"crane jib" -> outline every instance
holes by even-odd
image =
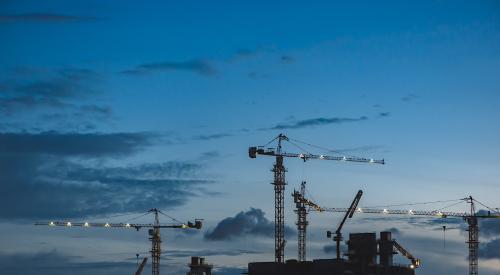
[[[249,147],[249,158],[255,158],[259,155],[272,156],[278,156],[296,158],[300,158],[304,160],[312,159],[329,160],[342,161],[355,162],[366,163],[385,164],[385,160],[383,159],[380,160],[357,157],[343,156],[335,156],[323,155],[304,153],[285,153],[287,152],[279,153],[275,152],[274,148],[269,148],[267,149],[255,147]]]

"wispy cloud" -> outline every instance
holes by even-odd
[[[217,134],[205,135],[198,135],[193,137],[194,140],[204,140],[202,141],[209,140],[218,139],[232,136],[232,134],[228,133],[215,133]]]
[[[60,69],[53,72],[15,76],[10,79],[3,81],[0,85],[0,112],[7,114],[13,114],[28,111],[33,111],[33,108],[45,107],[52,108],[69,108],[75,106],[70,102],[77,99],[81,100],[97,94],[91,85],[100,82],[100,77],[98,73],[87,69],[70,69]],[[82,111],[96,111],[96,108],[87,108],[82,105]]]
[[[67,130],[89,131],[104,123],[111,123],[114,118],[113,109],[109,106],[95,103],[96,99],[101,93],[97,87],[102,83],[102,75],[90,69],[78,68],[44,69],[40,68],[16,68],[5,72],[4,78],[0,83],[0,114],[4,115],[5,122],[17,122],[18,126],[9,128],[12,130],[18,130],[26,127],[15,118],[20,117],[29,117],[38,124],[40,129],[46,129],[63,128]]]
[[[240,249],[222,250],[214,249],[212,250],[169,250],[168,254],[169,254],[170,257],[177,257],[182,258],[189,257],[194,255],[206,257],[209,256],[237,256],[247,254],[257,254],[261,253],[256,251],[250,250]]]
[[[295,58],[289,55],[283,55],[280,57],[280,61],[283,63],[291,63],[295,62]]]
[[[122,73],[127,74],[136,75],[147,74],[157,72],[179,71],[183,71],[192,72],[200,75],[207,76],[213,76],[217,74],[217,71],[214,65],[210,62],[206,60],[200,59],[193,59],[187,61],[177,62],[169,61],[153,63],[146,63],[139,65],[132,69],[122,71]]]
[[[358,118],[332,117],[333,118],[323,118],[325,117],[294,121],[295,122],[280,123],[270,128],[267,128],[267,130],[275,130],[294,129],[310,127],[316,126],[320,126],[332,124],[338,124],[358,122],[369,120],[367,116],[362,116]]]
[[[405,102],[410,102],[416,100],[420,98],[420,96],[415,94],[409,94],[404,96],[400,99]]]
[[[0,15],[0,22],[52,22],[54,23],[73,22],[95,20],[98,18],[87,16],[80,16],[60,14],[50,13],[24,13],[22,14],[8,14]]]

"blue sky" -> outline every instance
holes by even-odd
[[[386,159],[386,166],[286,159],[288,192],[305,179],[315,200],[326,206],[346,206],[359,188],[365,191],[361,205],[382,205],[455,199],[471,195],[487,205],[499,208],[500,174],[497,163],[500,135],[500,5],[495,1],[397,1],[341,3],[334,1],[313,1],[307,4],[287,1],[255,1],[248,3],[229,1],[147,1],[140,4],[130,1],[1,1],[0,6],[0,183],[2,243],[9,243],[0,252],[5,262],[23,260],[40,270],[39,262],[48,262],[47,275],[73,268],[119,274],[135,269],[135,252],[149,250],[145,232],[115,232],[33,228],[32,221],[51,219],[103,219],[110,215],[142,213],[155,206],[183,219],[205,218],[204,232],[192,235],[168,231],[165,266],[181,274],[188,259],[186,251],[204,250],[210,261],[230,275],[250,261],[272,259],[272,239],[267,236],[238,236],[234,240],[212,242],[203,237],[222,220],[240,213],[253,218],[251,208],[262,209],[267,220],[273,220],[271,158],[248,159],[247,147],[261,145],[282,132],[290,137],[353,155]],[[453,264],[448,268],[464,273],[467,269],[465,236],[460,228],[450,231],[448,253],[442,253],[440,225],[396,219],[390,227],[400,228],[398,239],[417,255],[431,250],[433,257],[423,255],[422,275],[443,272],[436,255]],[[311,216],[310,257],[326,258],[324,231],[335,225],[340,216]],[[355,220],[347,233],[388,229],[387,222]],[[490,274],[500,271],[500,255],[481,260],[481,273]],[[494,233],[481,240],[493,246],[500,235],[500,226],[492,225]],[[296,257],[295,236],[291,234],[285,257]],[[291,197],[287,197],[287,225],[294,227]],[[296,153],[297,147],[289,146],[284,149]],[[464,204],[451,210],[465,211]],[[27,270],[11,272],[29,274]]]

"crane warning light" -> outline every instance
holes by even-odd
[[[67,225],[69,227],[73,226],[72,225],[71,222],[67,222],[66,226]]]
[[[51,223],[50,221],[48,225],[51,226],[55,226],[55,224],[52,220]]]
[[[324,159],[324,155],[320,155],[320,159]]]
[[[110,225],[111,224],[107,223],[103,226],[108,227],[110,227]]]
[[[125,227],[131,227],[131,226],[128,222],[127,224],[126,222]]]
[[[89,227],[90,226],[88,222],[85,222],[84,225],[84,227]]]
[[[362,213],[364,211],[360,208],[356,208],[358,209],[356,210],[358,213]]]
[[[388,210],[387,209],[383,209],[383,213],[382,211],[383,214],[388,214]]]
[[[409,210],[408,213],[410,215],[414,215],[414,214],[413,210]]]

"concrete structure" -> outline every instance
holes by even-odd
[[[201,257],[191,257],[191,262],[188,266],[190,267],[190,271],[186,273],[188,274],[186,275],[211,275],[213,266],[206,263],[205,264],[205,259]]]
[[[393,254],[395,254],[393,243],[390,232],[381,232],[380,240],[376,240],[376,233],[368,233],[350,234],[348,243],[348,259],[318,259],[310,261],[299,262],[296,260],[289,260],[284,263],[266,262],[260,262],[248,263],[248,275],[348,275],[415,275],[415,269],[407,265],[402,266],[398,265],[393,265]],[[377,262],[377,255],[380,255],[380,262]]]

